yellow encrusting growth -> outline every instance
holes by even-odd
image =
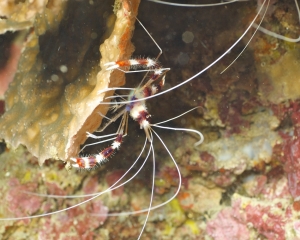
[[[172,221],[172,225],[174,226],[178,226],[183,222],[185,221],[186,217],[184,212],[180,205],[179,201],[177,199],[173,199],[167,206],[169,206],[172,210],[169,215],[168,218],[171,223]]]
[[[200,233],[199,227],[198,227],[196,222],[192,220],[189,219],[185,221],[184,224],[185,225],[189,227],[192,232],[192,233],[196,235]]]

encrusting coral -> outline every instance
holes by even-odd
[[[116,87],[125,83],[124,73],[117,71],[106,71],[103,67],[103,63],[129,58],[134,49],[130,41],[134,27],[139,1],[135,0],[116,1],[115,6],[116,19],[109,13],[112,3],[111,1],[85,2],[41,1],[36,0],[19,3],[15,8],[20,10],[13,13],[14,19],[23,19],[24,21],[17,21],[19,25],[30,29],[27,36],[14,80],[5,95],[6,111],[0,120],[0,137],[15,148],[22,143],[32,154],[39,158],[39,163],[43,164],[46,159],[51,158],[65,160],[78,155],[80,145],[86,140],[86,131],[92,132],[96,130],[107,110],[108,105],[100,105],[104,98],[114,93],[113,92],[98,94],[98,92],[109,87]],[[0,31],[21,29],[8,19]],[[100,36],[107,27],[111,32],[110,36],[100,47],[100,57],[99,54],[99,44],[109,35],[109,31]],[[10,14],[8,6],[0,4]],[[99,68],[99,58],[101,59]]]
[[[8,31],[15,31],[27,29],[31,28],[36,20],[38,14],[44,15],[44,17],[48,17],[48,23],[53,24],[50,18],[54,19],[59,20],[61,16],[59,13],[62,8],[64,4],[64,1],[60,1],[54,0],[50,1],[46,0],[26,0],[21,2],[17,1],[7,0],[9,1],[1,1],[0,6],[1,11],[0,26],[0,35]],[[56,18],[53,17],[56,15]]]

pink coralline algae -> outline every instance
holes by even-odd
[[[83,184],[83,191],[85,194],[89,194],[93,193],[97,191],[97,188],[99,184],[97,178],[97,177],[93,176],[95,177],[90,177],[85,180]]]
[[[5,203],[8,203],[8,209],[12,214],[15,217],[20,217],[33,214],[33,213],[37,212],[40,208],[42,203],[42,199],[40,197],[29,194],[25,192],[32,192],[36,191],[38,185],[36,183],[30,182],[32,183],[27,183],[22,185],[17,179],[12,178],[9,182],[8,190],[5,196]],[[27,223],[30,221],[28,220],[21,220]]]
[[[155,189],[156,193],[161,194],[163,194],[169,191],[171,187],[178,186],[179,176],[177,171],[176,168],[172,168],[168,166],[164,167],[163,166],[157,175],[156,187]],[[182,185],[182,187],[186,189],[188,186],[188,178],[186,177],[181,177]]]
[[[109,173],[106,176],[106,181],[109,186],[111,186],[116,182],[124,175],[125,171],[123,170],[116,170],[116,171]],[[116,196],[121,196],[123,194],[124,190],[124,186],[121,186],[114,190],[112,190],[112,194]],[[118,185],[124,182],[122,178]]]
[[[75,208],[61,214],[53,215],[49,218],[44,218],[41,220],[42,224],[38,234],[39,239],[78,239],[78,235],[82,239],[87,240],[91,239],[95,239],[96,236],[93,230],[102,225],[105,220],[107,216],[108,210],[107,208],[103,206],[102,201],[98,200],[80,207]],[[101,214],[101,216],[96,216],[92,214]]]
[[[88,203],[61,213],[52,215],[47,218],[41,218],[42,227],[39,229],[38,234],[39,239],[78,239],[78,235],[83,240],[96,239],[95,229],[102,225],[106,220],[108,212],[108,208],[104,205],[100,199],[97,199]],[[61,206],[70,206],[74,205],[74,201],[67,199],[55,199],[55,201],[51,201],[51,198],[44,202],[42,210],[50,212],[53,211],[53,207],[57,204]],[[89,177],[83,184],[82,190],[84,194],[87,194],[96,192],[97,185],[99,185],[96,177]],[[48,194],[61,195],[65,196],[67,192],[61,188],[57,183],[46,183]]]
[[[271,207],[270,206],[264,207],[259,205],[255,206],[256,205],[253,206],[249,204],[245,209],[246,214],[246,218],[253,226],[258,232],[259,233],[263,235],[268,239],[285,239],[285,232],[284,230],[285,220],[284,216],[273,213],[273,212],[277,208]],[[280,204],[279,206],[275,207],[281,208]],[[287,213],[288,215],[288,210]]]
[[[265,175],[257,175],[259,176],[254,176],[254,179],[252,181],[246,182],[243,184],[248,186],[245,186],[245,189],[248,195],[253,197],[254,196],[258,196],[263,190],[266,186],[267,178]]]
[[[300,106],[298,102],[294,102],[290,104],[290,108],[286,108],[286,114],[290,113],[293,126],[293,133],[291,137],[291,135],[282,133],[283,141],[284,139],[282,151],[283,153],[281,158],[280,158],[284,166],[284,170],[287,176],[289,188],[289,190],[294,199],[299,200],[300,196]]]
[[[231,239],[251,239],[259,237],[261,235],[268,239],[272,239],[285,240],[285,228],[288,223],[292,222],[291,215],[291,209],[284,204],[281,204],[280,200],[272,202],[271,206],[269,202],[259,201],[254,201],[249,198],[242,197],[235,195],[236,199],[234,199],[231,208],[226,208],[219,212],[216,218],[208,222],[206,232],[216,240]]]
[[[231,240],[244,239],[249,239],[250,237],[249,231],[245,224],[245,216],[243,216],[240,212],[239,207],[239,203],[235,203],[232,207],[233,208],[227,208],[218,213],[217,217],[209,222],[206,229],[207,233],[216,240],[233,239]]]
[[[247,100],[244,93],[241,91],[236,91],[227,96],[223,96],[219,103],[219,114],[220,118],[222,121],[222,123],[227,125],[228,127],[227,132],[226,130],[226,135],[230,135],[233,133],[240,133],[242,128],[249,128],[250,124],[247,120],[243,119],[242,114],[242,110]],[[234,95],[236,97],[235,101],[232,101],[232,96],[230,95]]]

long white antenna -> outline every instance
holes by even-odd
[[[167,2],[159,0],[148,0],[148,1],[157,3],[171,6],[188,7],[211,7],[220,6],[236,2],[243,1],[248,1],[246,0],[229,0],[224,2],[208,4],[185,4],[179,3]]]
[[[120,104],[123,103],[125,104],[130,103],[142,101],[156,97],[172,91],[184,85],[197,77],[210,68],[218,62],[234,48],[244,37],[249,31],[258,17],[260,12],[262,11],[262,7],[261,7],[258,12],[258,13],[251,22],[247,28],[244,32],[234,43],[231,47],[230,47],[221,55],[215,60],[203,69],[196,74],[182,82],[166,90],[159,92],[154,95],[151,95],[147,97],[138,99],[136,100],[127,101],[119,102]],[[112,104],[108,102],[107,102],[103,102],[100,104]],[[108,90],[115,90],[119,88],[117,88],[111,88]],[[265,4],[267,0],[264,0],[263,5]],[[106,90],[102,91],[105,92]]]

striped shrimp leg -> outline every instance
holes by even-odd
[[[147,58],[143,58],[139,59],[134,59],[122,60],[114,62],[110,62],[103,64],[108,68],[105,70],[113,70],[122,67],[135,67],[140,68],[140,67],[148,69],[150,68],[154,68],[159,65],[157,61],[155,59]]]
[[[93,155],[86,157],[71,158],[70,160],[74,162],[70,164],[73,166],[71,167],[82,169],[91,169],[95,167],[96,165],[100,165],[106,162],[109,157],[117,150],[118,150],[121,145],[123,137],[123,133],[122,132],[118,134],[116,138],[110,146],[106,148],[99,153],[95,155]]]

